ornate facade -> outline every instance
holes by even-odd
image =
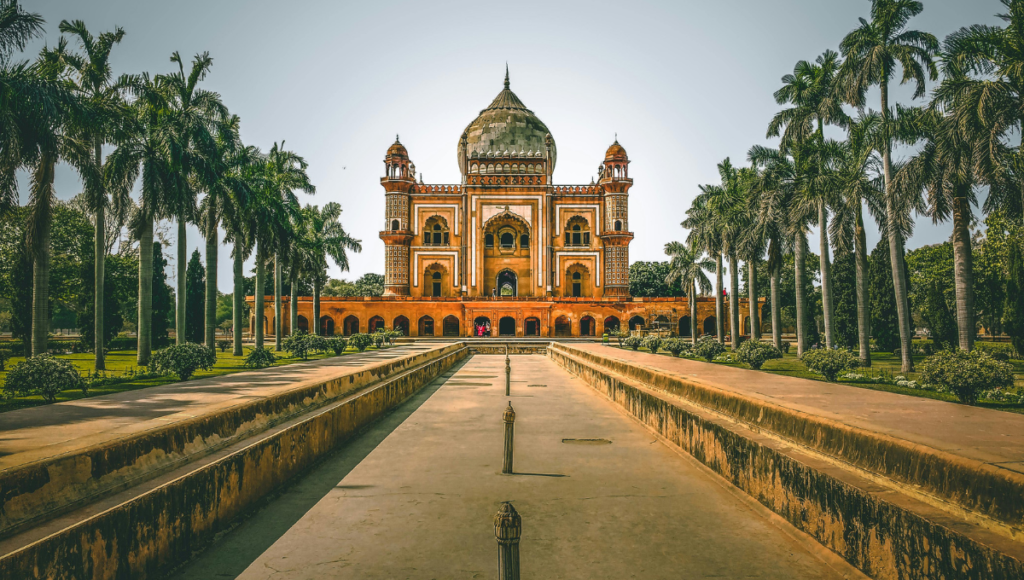
[[[459,184],[426,184],[416,178],[415,164],[397,137],[384,157],[385,220],[379,235],[385,245],[385,296],[377,299],[323,299],[321,332],[348,333],[374,331],[376,323],[388,328],[401,328],[411,335],[479,335],[482,327],[492,335],[543,336],[597,335],[612,327],[660,322],[677,328],[683,316],[688,326],[688,304],[686,298],[633,301],[629,295],[629,245],[634,236],[629,227],[629,191],[632,185],[627,152],[615,139],[598,168],[598,180],[586,185],[555,185],[552,178],[557,160],[557,146],[546,125],[511,91],[507,70],[503,90],[464,130],[456,147],[461,180]],[[713,300],[699,302],[702,325],[713,312]],[[307,299],[299,299],[302,312]]]

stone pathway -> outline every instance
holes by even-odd
[[[792,377],[629,350],[598,344],[573,344],[572,347],[697,379],[720,388],[861,428],[888,435],[994,465],[998,468],[1024,473],[1024,415],[832,383]]]
[[[445,346],[408,344],[379,351],[370,351],[254,371],[250,371],[159,386],[0,413],[0,472],[39,459],[53,456],[160,426],[179,418],[196,416],[248,400],[264,397],[293,388],[297,383],[333,374],[352,372],[360,367]]]
[[[494,578],[496,553],[492,519],[502,500],[512,500],[523,518],[522,561],[523,578],[759,578],[774,579],[863,578],[858,572],[729,486],[694,461],[670,450],[600,395],[542,356],[513,356],[512,397],[504,397],[504,357],[476,355],[415,397],[411,414],[387,422],[352,443],[181,571],[180,578],[205,579],[239,576],[243,579],[358,578]],[[501,475],[502,412],[510,399],[517,413],[515,475]],[[282,504],[303,511],[290,517]]]

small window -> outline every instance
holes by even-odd
[[[574,272],[572,276],[572,277],[574,281],[578,281],[581,280],[581,274],[578,272]]]
[[[501,234],[500,240],[502,248],[507,249],[514,247],[514,237],[512,233],[506,232]]]
[[[435,272],[432,274],[432,278],[435,280],[440,280],[441,278],[441,273],[439,272]]]
[[[485,247],[488,248],[493,248],[494,246],[494,235],[492,234],[486,234],[485,237]]]
[[[392,220],[391,225],[391,229],[392,231],[396,231],[400,230],[400,221],[398,220]]]
[[[582,239],[581,230],[580,226],[577,224],[572,227],[571,245],[582,245]]]
[[[622,221],[617,219],[614,223],[614,227],[615,231],[622,231]]]
[[[529,235],[524,233],[521,237],[520,246],[524,249],[529,249],[530,245],[529,244]]]

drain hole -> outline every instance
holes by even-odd
[[[600,438],[563,438],[561,442],[566,444],[587,445],[607,445],[612,443],[611,440]]]
[[[530,384],[526,386],[529,388],[546,388],[547,386],[548,385],[540,384]]]

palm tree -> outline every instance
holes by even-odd
[[[152,350],[152,296],[154,221],[169,214],[167,207],[174,175],[169,155],[168,134],[163,118],[166,107],[166,97],[150,79],[147,73],[133,78],[124,78],[121,82],[136,98],[112,140],[118,145],[108,158],[103,172],[115,215],[126,216],[130,214],[129,229],[135,239],[139,239],[139,286],[137,334],[138,338],[137,365],[148,366]],[[128,195],[141,174],[141,185],[139,203],[137,208]]]
[[[694,200],[687,212],[687,218],[681,223],[682,227],[688,229],[687,244],[696,251],[715,257],[716,284],[715,289],[716,319],[716,334],[719,342],[724,343],[723,275],[723,255],[722,251],[723,241],[718,221],[720,216],[710,208],[710,198],[718,193],[714,186],[700,186],[701,192]]]
[[[880,111],[884,134],[888,135],[891,116],[889,100],[889,84],[899,65],[902,69],[902,83],[913,82],[915,86],[914,98],[924,97],[926,89],[926,78],[934,81],[939,77],[933,58],[938,54],[939,44],[934,35],[914,30],[906,30],[909,20],[923,11],[923,4],[916,0],[872,0],[871,20],[860,19],[860,26],[848,34],[840,45],[845,61],[841,75],[847,101],[856,106],[864,105],[868,88],[878,85],[880,89]],[[902,240],[899,234],[897,201],[890,187],[892,179],[891,138],[885,136],[881,145],[887,224],[886,231],[889,238],[893,277],[901,336],[902,372],[913,372],[909,316]]]
[[[93,171],[103,174],[102,146],[106,143],[121,113],[121,87],[112,82],[113,77],[109,61],[110,52],[124,37],[124,30],[118,27],[112,32],[105,32],[94,38],[82,20],[70,22],[63,20],[59,26],[60,33],[76,36],[85,54],[67,51],[63,37],[56,50],[45,53],[53,63],[71,72],[71,86],[85,106],[86,114],[79,120],[83,125],[74,128],[80,139],[91,147]],[[95,219],[94,264],[94,358],[95,370],[105,370],[104,349],[104,282],[105,260],[107,251],[105,213],[108,200],[103,180],[92,180],[92,186],[85,189],[85,200]]]
[[[715,268],[715,263],[709,259],[703,257],[703,253],[694,250],[679,242],[671,242],[665,245],[665,254],[670,257],[669,267],[670,271],[665,281],[668,285],[674,284],[677,280],[686,290],[690,308],[691,340],[694,345],[697,340],[697,301],[698,291],[704,293],[711,291],[711,283],[704,271]]]
[[[177,278],[176,343],[185,343],[185,270],[187,262],[186,224],[196,220],[198,186],[215,180],[209,173],[213,165],[207,162],[216,152],[215,133],[217,125],[227,117],[227,111],[217,93],[198,88],[198,83],[206,78],[213,61],[207,52],[194,56],[190,71],[186,74],[183,61],[178,52],[173,52],[170,61],[178,65],[178,71],[157,77],[158,86],[168,94],[168,105],[170,154],[176,177],[170,189],[168,208],[178,224],[177,241]]]
[[[837,251],[853,252],[855,257],[856,293],[857,298],[859,354],[861,365],[867,367],[871,366],[870,336],[870,314],[869,305],[866,238],[862,207],[866,202],[880,215],[884,212],[879,205],[881,198],[881,161],[875,148],[881,117],[877,113],[861,114],[849,123],[847,140],[841,144],[836,170],[833,174],[834,188],[840,195],[841,201],[835,205],[835,213],[829,229],[830,238]]]
[[[342,272],[349,271],[348,251],[361,252],[361,241],[353,238],[345,231],[339,220],[343,209],[338,203],[330,202],[321,209],[315,206],[306,206],[303,211],[306,226],[302,243],[306,249],[307,271],[313,275],[314,293],[314,332],[319,334],[320,306],[320,291],[324,281],[328,256]]]
[[[233,274],[233,307],[232,320],[233,352],[234,356],[243,356],[242,344],[245,282],[243,268],[244,260],[248,258],[254,245],[251,228],[247,227],[250,198],[263,188],[263,158],[258,148],[251,146],[245,146],[236,151],[230,163],[230,174],[223,179],[230,180],[228,189],[230,201],[222,205],[222,222],[226,231],[225,241],[232,244]]]
[[[313,274],[307,239],[308,219],[308,207],[292,216],[292,227],[295,233],[293,241],[288,248],[287,258],[288,276],[290,290],[289,313],[289,324],[290,334],[294,334],[298,329],[298,288],[300,278]],[[313,330],[318,329],[315,324]]]
[[[0,0],[0,58],[6,60],[15,50],[20,51],[24,49],[28,41],[42,34],[44,21],[39,14],[24,11],[17,0]]]
[[[268,193],[285,200],[287,207],[298,209],[298,201],[294,192],[298,190],[312,195],[316,192],[306,172],[308,165],[303,158],[294,153],[284,149],[284,140],[279,144],[275,143],[267,157],[264,186],[269,189]],[[283,337],[282,328],[282,302],[281,298],[283,267],[280,255],[285,254],[293,234],[278,236],[275,240],[274,250],[275,280],[275,350],[281,350]]]
[[[777,103],[794,105],[776,114],[770,124],[767,133],[770,138],[782,135],[782,150],[797,149],[811,142],[825,143],[824,124],[845,125],[848,121],[837,93],[835,79],[840,66],[838,54],[830,50],[818,57],[815,63],[798,61],[793,74],[782,77],[783,87],[774,94]],[[823,148],[817,147],[807,150],[813,153],[805,167],[813,173],[804,181],[805,187],[800,190],[802,202],[816,207],[816,219],[820,228],[820,265],[822,280],[822,297],[827,347],[832,348],[834,332],[829,252],[829,241],[827,233],[828,209],[834,200],[831,188],[814,186],[821,183],[814,177],[826,174],[825,159],[819,154]]]

